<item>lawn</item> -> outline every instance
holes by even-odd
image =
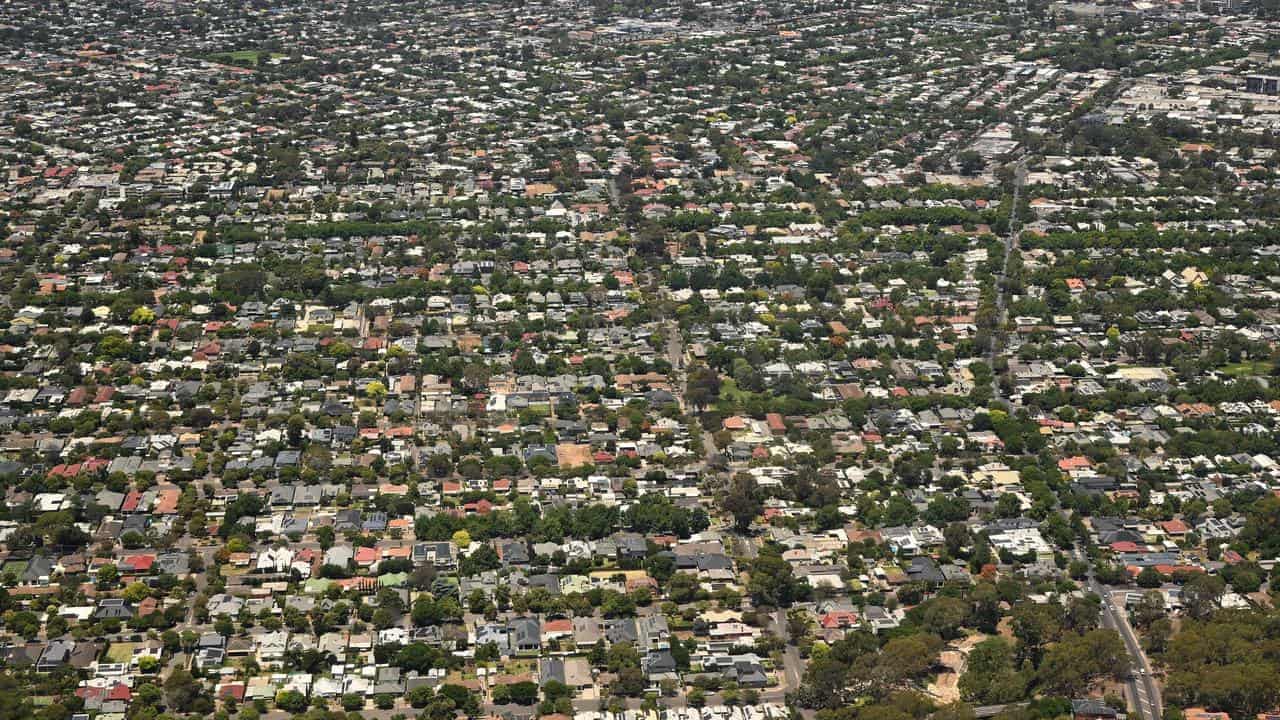
[[[138,645],[135,643],[113,643],[107,651],[107,659],[112,662],[119,663],[128,663],[132,658],[134,650]]]
[[[740,389],[732,378],[724,378],[721,384],[717,408],[723,412],[732,412],[743,406],[747,401],[754,397],[754,393]]]
[[[502,669],[505,674],[514,675],[525,673],[531,673],[536,670],[537,666],[534,661],[525,659],[511,659],[502,665]]]
[[[253,50],[238,50],[212,54],[208,57],[213,61],[234,64],[247,64],[253,66],[257,66],[262,60],[264,56],[270,59],[283,58],[287,56],[279,53],[268,53],[263,51]]]
[[[478,678],[474,670],[463,671],[459,670],[448,673],[445,679],[444,683],[461,684],[477,680]]]
[[[1258,375],[1264,376],[1269,375],[1272,369],[1272,365],[1269,361],[1261,360],[1251,360],[1226,365],[1221,368],[1222,372],[1232,377],[1237,378]]]

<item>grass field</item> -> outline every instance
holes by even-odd
[[[239,50],[213,54],[208,58],[213,61],[234,64],[248,64],[256,67],[264,58],[273,59],[286,57],[285,55],[277,53],[268,53],[263,51],[253,50]]]
[[[1222,367],[1221,371],[1226,374],[1232,377],[1244,377],[1256,375],[1269,375],[1273,366],[1269,361],[1259,360],[1253,360],[1234,363]]]
[[[25,571],[28,564],[26,560],[9,560],[4,563],[2,567],[0,567],[0,573],[11,573],[16,576],[20,576]]]
[[[126,663],[131,660],[136,643],[113,643],[107,651],[107,657],[109,661],[119,663]]]
[[[730,403],[725,409],[731,409],[742,404],[753,396],[752,393],[740,389],[732,378],[723,378],[720,390],[720,401]]]

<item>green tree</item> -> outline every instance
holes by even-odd
[[[968,656],[965,671],[959,682],[959,688],[963,699],[983,705],[1002,704],[1019,701],[1026,697],[1028,688],[1027,678],[1016,670],[1014,649],[1010,643],[1001,637],[995,637],[984,641],[975,646]]]
[[[1201,573],[1196,575],[1186,582],[1182,588],[1181,596],[1183,605],[1187,613],[1194,618],[1203,619],[1217,609],[1226,588],[1226,582],[1219,576]]]
[[[201,697],[203,688],[200,682],[188,671],[180,667],[170,672],[164,683],[164,698],[169,707],[179,712],[184,713],[192,711]]]
[[[294,714],[302,713],[308,707],[308,700],[306,696],[295,690],[286,690],[278,692],[275,698],[275,706],[281,710]]]
[[[1085,693],[1098,681],[1106,677],[1122,678],[1127,675],[1129,667],[1129,656],[1119,635],[1114,630],[1100,629],[1080,635],[1068,634],[1048,649],[1039,670],[1041,682],[1049,691],[1072,697]]]
[[[750,562],[747,592],[756,604],[777,607],[787,607],[794,601],[801,598],[808,586],[795,579],[791,565],[771,548],[766,547],[762,549],[756,558]]]
[[[97,572],[97,581],[99,586],[105,588],[113,587],[119,580],[119,572],[116,566],[112,564],[102,565]]]
[[[759,491],[754,477],[748,473],[738,473],[733,478],[722,500],[722,508],[733,517],[735,528],[740,532],[745,532],[753,521],[763,511],[763,505],[759,497]]]

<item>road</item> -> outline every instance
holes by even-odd
[[[1018,218],[1018,209],[1021,199],[1021,194],[1026,182],[1027,172],[1025,158],[1020,158],[1014,169],[1014,188],[1009,220],[1009,231],[1004,243],[1004,258],[1000,273],[996,280],[996,324],[990,342],[988,363],[992,370],[992,384],[993,400],[1007,405],[1007,401],[1001,396],[1000,375],[994,372],[996,357],[1003,350],[1005,329],[1007,321],[1006,281],[1011,257],[1019,248],[1021,224]]]
[[[800,688],[804,669],[804,662],[796,645],[792,643],[788,626],[786,612],[780,609],[774,613],[773,620],[776,635],[784,642],[783,655],[782,682],[781,689],[783,693]]]
[[[677,391],[677,398],[683,411],[688,411],[685,401],[688,379],[682,335],[679,324],[674,320],[669,320],[666,324],[667,357],[672,369],[673,383],[673,390]],[[716,446],[712,432],[703,431],[702,437],[705,456],[704,461],[708,472],[713,471],[722,456],[720,449]]]
[[[1088,588],[1102,597],[1102,626],[1117,631],[1124,643],[1129,654],[1132,672],[1126,685],[1131,705],[1137,709],[1142,720],[1161,720],[1162,716],[1160,689],[1153,676],[1151,665],[1128,621],[1126,612],[1116,608],[1108,589],[1099,583],[1090,570],[1087,584]]]
[[[666,325],[668,360],[672,368],[673,373],[680,377],[683,382],[685,378],[685,366],[682,334],[678,323],[674,320],[669,320]]]

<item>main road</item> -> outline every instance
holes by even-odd
[[[1090,570],[1086,586],[1102,598],[1102,627],[1115,630],[1121,637],[1130,657],[1130,674],[1126,685],[1131,704],[1137,709],[1142,720],[1161,720],[1162,714],[1160,690],[1153,676],[1151,665],[1128,621],[1127,614],[1124,610],[1116,608],[1109,590],[1099,583]]]
[[[1026,157],[1019,159],[1014,169],[1014,182],[1009,221],[1008,234],[1004,243],[1004,257],[1000,272],[996,280],[995,308],[996,312],[995,325],[989,342],[990,346],[988,364],[992,371],[992,384],[993,400],[1007,405],[1001,396],[999,376],[995,371],[995,362],[997,354],[1003,349],[1003,341],[1007,319],[1006,285],[1010,260],[1014,252],[1018,252],[1021,229],[1021,223],[1017,213],[1027,176]]]

